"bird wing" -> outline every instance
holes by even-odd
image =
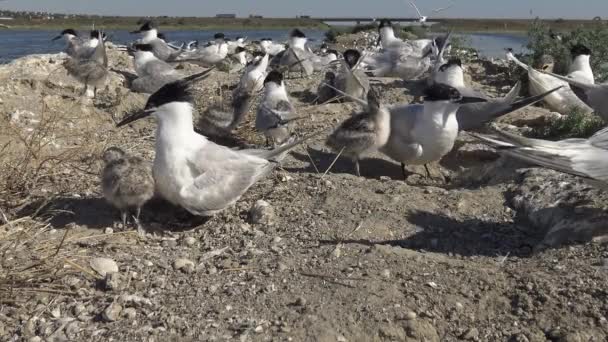
[[[172,82],[176,81],[180,79],[179,75],[173,74],[168,74],[164,75],[160,75],[140,77],[131,82],[131,90],[135,92],[151,94],[155,92],[165,85]]]
[[[422,17],[423,16],[420,11],[416,5],[413,1],[409,1],[409,4],[414,8],[417,13],[419,17]]]
[[[188,162],[190,168],[201,174],[194,179],[192,183],[183,187],[180,191],[181,205],[194,214],[207,216],[222,210],[234,203],[254,184],[273,170],[276,164],[254,156],[240,152],[209,142],[207,146],[199,150]]]
[[[369,117],[369,113],[364,113],[350,117],[344,121],[328,138],[326,144],[335,151],[339,151],[344,148],[346,153],[348,149],[364,150],[374,145],[374,136],[376,125],[374,121]],[[364,145],[367,148],[359,148]]]
[[[177,74],[177,72],[172,66],[165,62],[160,60],[153,60],[145,64],[141,69],[144,74],[150,76],[155,76],[173,74]]]

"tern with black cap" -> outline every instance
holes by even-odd
[[[313,134],[303,139],[284,145],[272,150],[235,150],[213,143],[205,137],[194,132],[192,119],[193,111],[192,83],[205,78],[209,73],[203,73],[166,85],[149,98],[144,111],[126,118],[118,124],[119,127],[150,115],[156,118],[158,127],[156,133],[156,151],[153,170],[157,193],[170,202],[184,208],[194,215],[205,216],[212,216],[231,206],[253,185],[273,171],[287,152],[320,133]]]

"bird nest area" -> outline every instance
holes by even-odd
[[[77,279],[96,280],[101,277],[89,266],[90,257],[86,251],[86,246],[90,245],[91,241],[95,242],[111,240],[125,240],[125,236],[132,235],[134,232],[94,235],[72,232],[69,228],[61,231],[53,229],[48,222],[41,222],[30,217],[24,217],[10,221],[4,212],[0,212],[2,218],[5,223],[0,226],[0,302],[4,304],[22,304],[32,297],[38,294],[47,294],[71,296],[82,296],[74,291],[68,279]]]

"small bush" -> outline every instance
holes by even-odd
[[[602,119],[595,115],[589,115],[584,113],[578,109],[573,109],[569,115],[565,115],[558,119],[553,120],[550,124],[532,131],[532,135],[539,138],[548,139],[586,138],[589,137],[604,127],[605,123]]]
[[[555,73],[566,74],[571,62],[570,47],[576,44],[583,44],[592,50],[591,65],[594,71],[596,77],[596,81],[601,82],[608,80],[608,69],[604,64],[608,58],[608,26],[597,23],[590,28],[578,28],[570,32],[554,33],[548,24],[538,19],[533,22],[528,32],[529,42],[526,48],[530,49],[533,55],[533,61],[537,62],[543,54],[551,54],[555,59]],[[561,36],[561,41],[555,37],[558,35]]]

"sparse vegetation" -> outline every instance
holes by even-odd
[[[565,115],[560,118],[554,120],[545,126],[540,128],[535,129],[532,133],[533,136],[544,139],[556,139],[579,138],[587,138],[606,126],[605,123],[602,119],[595,115],[589,115],[584,113],[578,109],[573,109],[569,115]]]
[[[596,80],[600,82],[608,80],[608,66],[604,64],[608,58],[608,26],[601,21],[596,21],[594,26],[582,28],[583,27],[576,28],[570,31],[555,31],[545,21],[537,20],[531,24],[528,32],[529,40],[527,47],[531,50],[534,62],[538,61],[542,55],[549,54],[555,58],[555,72],[563,74],[566,73],[571,62],[570,47],[576,44],[583,44],[592,50],[591,64],[595,74]]]

